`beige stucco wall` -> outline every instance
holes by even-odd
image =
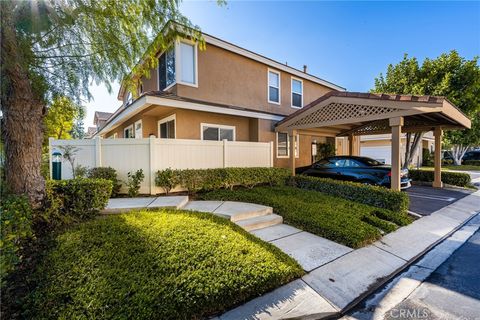
[[[267,99],[268,71],[269,67],[261,63],[212,45],[207,44],[206,50],[198,52],[198,88],[178,84],[176,89],[179,96],[200,100],[238,106],[278,114],[287,115],[299,109],[291,108],[291,74],[279,70],[281,81],[281,105],[268,103]],[[331,90],[331,89],[307,80],[303,80],[304,105],[318,98]]]

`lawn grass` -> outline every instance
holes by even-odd
[[[449,165],[447,166],[443,165],[442,168],[442,170],[449,171],[479,171],[480,173],[480,166],[468,165],[458,165],[460,166]],[[421,167],[421,169],[430,170],[434,170],[434,168],[432,167]]]
[[[210,214],[175,211],[144,211],[109,216],[77,225],[56,238],[56,246],[47,253],[34,275],[38,286],[29,298],[27,318],[70,319],[197,319],[220,312],[269,291],[302,275],[303,271],[295,261],[273,246],[258,239],[227,220]]]
[[[251,189],[217,190],[199,196],[206,200],[227,200],[257,203],[273,207],[274,212],[282,216],[285,223],[353,248],[361,247],[380,238],[383,233],[388,233],[396,230],[398,226],[405,225],[411,222],[410,217],[406,214],[378,208],[340,198],[327,195],[320,192],[301,189],[293,187],[282,186],[280,187],[258,187]]]

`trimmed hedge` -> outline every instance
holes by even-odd
[[[20,252],[26,239],[33,237],[32,224],[32,210],[26,197],[10,195],[1,198],[0,207],[0,225],[1,229],[0,238],[0,286],[3,287],[6,277],[14,270],[16,265],[21,261],[22,257]]]
[[[156,185],[164,189],[167,193],[176,187],[181,187],[187,190],[191,194],[201,191],[207,191],[221,189],[231,189],[235,186],[243,186],[248,188],[252,188],[258,185],[267,184],[271,186],[279,185],[283,185],[290,176],[290,170],[283,168],[229,168],[207,169],[198,169],[176,170],[168,169],[156,172]]]
[[[103,179],[110,180],[112,183],[112,188],[111,197],[116,197],[118,194],[120,190],[121,186],[120,180],[117,178],[117,174],[115,169],[111,167],[96,167],[88,170],[88,178],[93,179]]]
[[[352,182],[335,180],[326,178],[311,177],[302,175],[297,175],[291,179],[294,186],[303,189],[319,191],[326,194],[380,208],[388,209],[395,212],[406,213],[408,209],[409,203],[408,195],[403,192],[393,190],[378,186],[365,185]]]
[[[446,171],[442,171],[441,176],[442,181],[446,184],[463,187],[467,187],[471,182],[471,176],[467,173]],[[414,169],[409,171],[409,176],[413,181],[432,182],[434,181],[434,170],[420,170]]]
[[[52,227],[73,222],[85,220],[93,217],[98,214],[100,210],[104,209],[108,202],[112,191],[112,182],[105,179],[93,179],[79,178],[68,180],[47,180],[44,210],[40,214],[40,218],[45,222]]]
[[[211,214],[162,210],[153,212],[149,211],[113,215],[79,224],[56,238],[56,247],[49,251],[34,275],[36,285],[26,303],[25,318],[37,319],[202,319],[224,311],[274,289],[303,275],[303,270],[293,259],[271,244],[264,242],[227,220]]]
[[[411,220],[406,213],[395,212],[324,194],[324,193],[311,190],[307,190],[286,186],[276,187],[257,187],[253,189],[238,188],[234,190],[218,190],[199,195],[203,200],[240,201],[254,203],[271,206],[277,214],[281,215],[286,223],[301,229],[353,248],[361,247],[378,239],[382,236],[382,232],[387,233],[395,230],[400,226],[408,224]]]
[[[480,160],[466,160],[464,161],[463,162],[464,165],[478,166],[480,167]],[[480,170],[480,168],[478,169]]]

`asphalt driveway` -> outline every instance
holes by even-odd
[[[409,211],[424,216],[426,216],[446,206],[447,206],[472,193],[475,190],[451,189],[448,188],[438,189],[427,186],[413,186],[406,191],[410,199]]]

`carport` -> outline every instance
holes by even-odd
[[[401,134],[408,132],[422,132],[433,131],[435,139],[434,174],[433,186],[439,188],[443,186],[441,179],[441,143],[444,130],[454,130],[470,128],[472,123],[462,112],[444,97],[431,96],[395,95],[347,92],[330,92],[282,120],[276,126],[276,132],[288,132],[289,138],[290,155],[289,160],[292,171],[295,175],[295,135],[321,135],[337,137],[348,137],[349,155],[356,155],[355,144],[359,141],[358,136],[391,133],[392,137],[391,164],[392,162],[391,187],[395,190],[400,190],[401,151]]]

